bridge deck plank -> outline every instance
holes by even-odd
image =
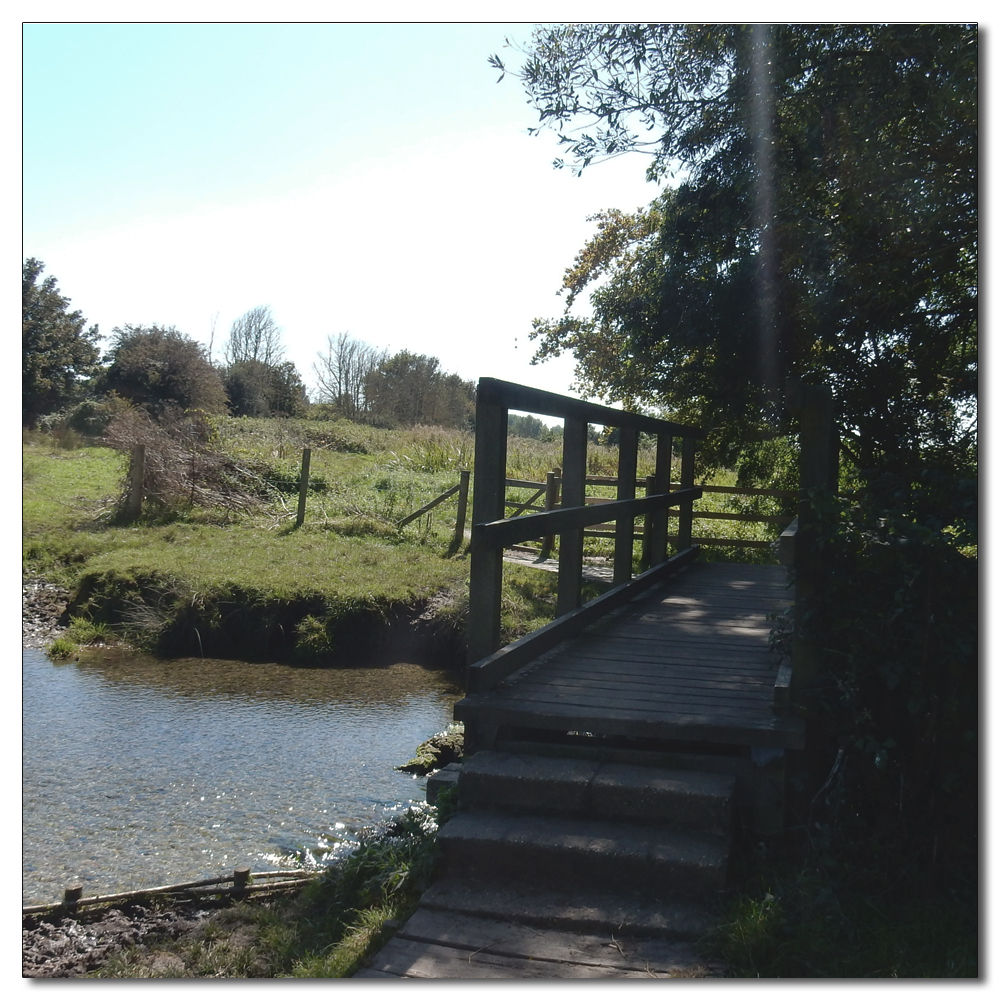
[[[491,691],[466,697],[456,705],[456,718],[494,725],[553,730],[581,731],[646,738],[705,740],[752,746],[801,746],[802,728],[798,720],[773,713],[773,688],[778,669],[778,656],[769,649],[770,612],[783,609],[790,601],[783,567],[697,562],[622,613],[592,627],[576,639],[520,669]]]

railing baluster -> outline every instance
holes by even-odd
[[[685,435],[682,441],[680,488],[685,489],[693,486],[694,480],[695,438]],[[688,501],[682,506],[678,520],[678,552],[682,552],[691,546],[692,540],[693,501]]]
[[[620,427],[617,500],[635,500],[636,490],[636,475],[638,452],[638,430],[634,428]],[[613,580],[616,585],[631,580],[632,572],[634,518],[618,518],[615,527],[615,546]]]
[[[477,395],[475,480],[471,553],[468,637],[470,692],[486,691],[514,670],[528,652],[549,648],[643,588],[670,575],[697,555],[697,548],[690,545],[693,500],[702,494],[693,485],[695,439],[703,433],[697,428],[611,408],[499,380],[481,378]],[[499,651],[503,549],[509,545],[541,537],[547,550],[559,534],[559,571],[556,621]],[[563,418],[563,468],[547,476],[545,511],[505,520],[504,491],[506,480],[507,414],[511,408]],[[606,513],[586,505],[588,423],[620,428],[620,442],[617,496]],[[584,529],[606,520],[615,520],[614,589],[580,608]],[[651,482],[636,483],[639,431],[657,435],[656,470]],[[667,507],[679,506],[687,537],[682,554],[666,560],[668,530]],[[631,580],[636,517],[649,515],[644,561],[652,564],[639,579]],[[678,494],[669,489],[673,436],[684,436],[681,481],[687,492]],[[487,746],[492,737],[481,733],[470,744]],[[636,499],[636,489],[645,484],[646,496]],[[540,490],[543,484],[517,482]],[[605,484],[606,477],[591,477]]]
[[[564,420],[563,449],[562,507],[585,506],[585,485],[587,462],[587,422],[568,417]],[[565,614],[579,606],[582,577],[583,528],[564,533],[560,538],[557,607],[557,615]]]
[[[667,493],[670,489],[673,440],[671,435],[661,433],[657,435],[653,493]],[[658,511],[651,516],[650,544],[650,565],[654,565],[666,558],[667,549],[668,520],[666,511]]]

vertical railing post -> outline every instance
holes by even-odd
[[[500,646],[500,610],[502,585],[503,551],[484,545],[477,529],[480,525],[504,518],[508,413],[504,406],[491,400],[481,384],[477,395],[475,456],[470,573],[469,617],[467,632],[469,664],[474,663],[495,651]]]
[[[464,542],[465,527],[467,515],[470,475],[470,470],[460,470],[460,477],[455,531],[452,545],[453,551],[458,551]]]
[[[311,450],[308,448],[304,448],[302,454],[299,491],[298,507],[296,521],[296,528],[300,528],[304,522],[309,483]]]
[[[647,512],[643,518],[641,562],[641,570],[646,571],[652,564],[652,544],[653,524],[656,512]],[[655,493],[655,475],[647,475],[644,482],[644,494],[648,497]]]
[[[657,433],[653,492],[657,494],[669,492],[671,482],[672,436],[668,434]],[[666,558],[668,527],[668,519],[667,510],[653,512],[650,518],[649,549],[649,566],[657,565]]]
[[[680,484],[681,489],[693,487],[694,481],[695,437],[686,434],[682,440]],[[692,545],[693,501],[686,501],[681,506],[678,519],[678,552],[684,551]]]
[[[546,473],[546,486],[544,502],[544,510],[549,511],[557,507],[559,500],[559,479],[560,469],[556,468]],[[545,535],[542,540],[541,559],[549,559],[555,540],[553,535]]]
[[[617,500],[631,500],[636,498],[636,476],[638,452],[638,429],[621,426],[620,431],[617,496]],[[615,526],[615,545],[613,583],[618,584],[626,582],[632,578],[634,538],[634,517],[618,517]]]
[[[561,507],[582,507],[585,503],[585,486],[587,463],[587,423],[581,419],[566,417],[564,421],[563,444],[563,466]],[[557,615],[565,614],[579,606],[582,576],[583,528],[565,532],[560,536],[557,608]]]

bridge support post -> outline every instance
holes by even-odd
[[[795,606],[816,596],[821,579],[822,567],[815,546],[816,518],[810,494],[816,491],[835,490],[838,478],[838,459],[832,390],[827,386],[808,385],[790,379],[786,389],[786,408],[800,420],[800,490],[798,506],[798,528],[794,544]],[[793,698],[808,703],[810,690],[816,685],[820,669],[820,651],[815,641],[804,638],[797,628],[793,640]]]
[[[477,531],[480,525],[503,518],[506,474],[508,410],[488,398],[481,388],[477,400],[476,423],[476,475],[473,492],[473,520],[470,561],[469,617],[467,626],[468,662],[473,663],[495,651],[500,646],[500,613],[502,582],[503,552],[482,544]]]

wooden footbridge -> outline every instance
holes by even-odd
[[[712,900],[725,887],[730,846],[735,829],[763,838],[783,831],[786,756],[804,747],[805,722],[794,706],[810,668],[810,649],[798,640],[791,656],[770,649],[771,613],[788,607],[810,585],[811,569],[797,532],[808,525],[808,504],[780,538],[783,566],[702,562],[691,530],[701,489],[693,481],[698,429],[490,379],[479,381],[471,550],[468,693],[454,708],[466,731],[465,760],[451,775],[458,787],[458,813],[439,831],[445,873],[425,896],[416,914],[359,976],[425,978],[689,977],[719,974],[699,961],[690,943],[710,925]],[[564,419],[561,506],[505,519],[507,415],[510,408]],[[513,545],[548,536],[559,536],[557,618],[532,634],[499,649],[503,553]],[[830,402],[824,391],[799,386],[787,404],[800,412],[803,491],[828,483],[832,468]],[[597,506],[586,503],[587,424],[619,428],[617,498]],[[585,605],[580,602],[584,530],[614,521],[613,587]],[[636,497],[639,432],[655,436],[655,469],[643,496]],[[635,521],[644,517],[643,571],[633,576]],[[679,483],[671,483],[675,452],[679,453]],[[784,566],[796,565],[794,590]]]

